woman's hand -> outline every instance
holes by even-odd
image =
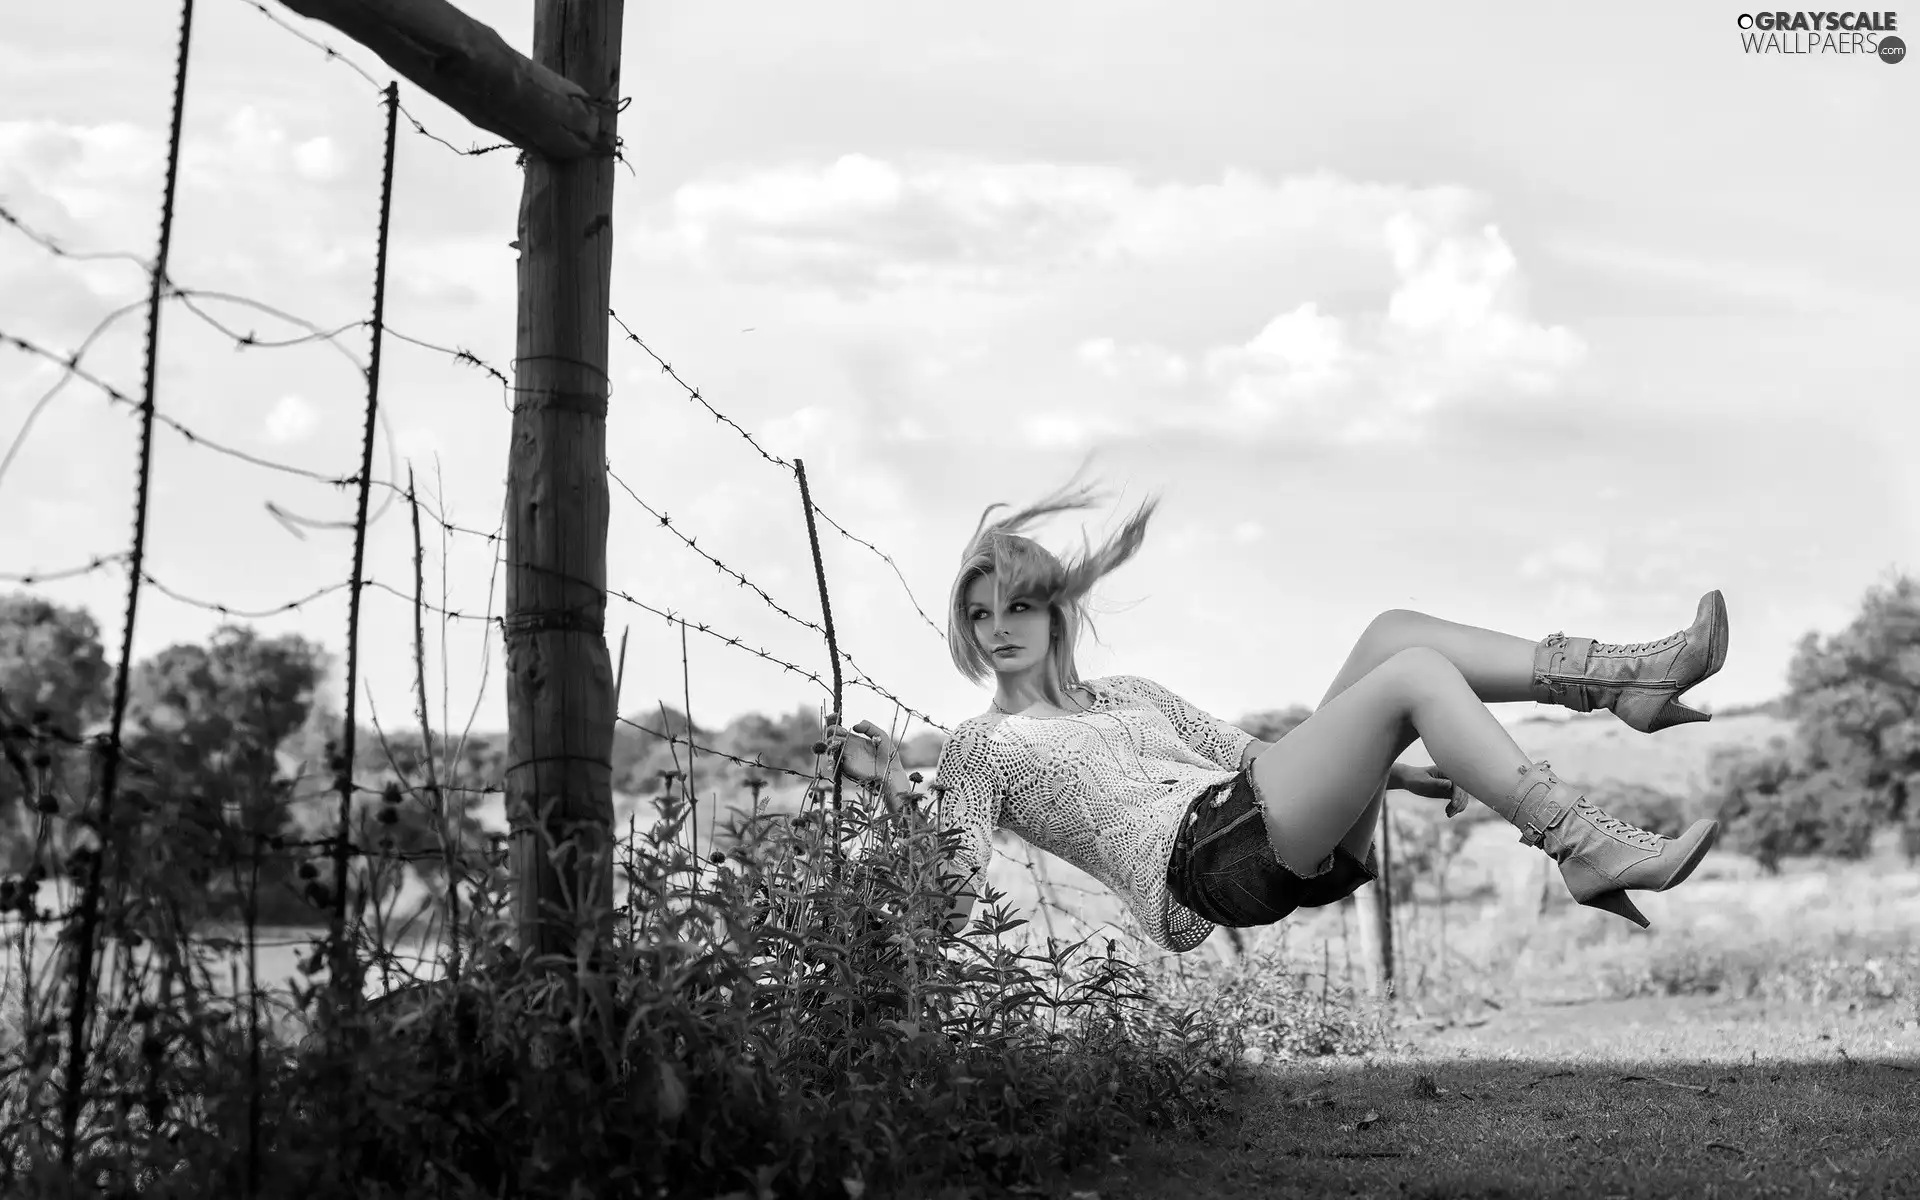
[[[826,726],[828,754],[837,759],[839,773],[862,784],[883,784],[888,782],[899,760],[898,749],[893,739],[870,721],[863,721],[848,729],[832,722]]]
[[[1396,762],[1390,769],[1387,784],[1388,789],[1404,790],[1427,798],[1451,799],[1455,792],[1455,783],[1437,766],[1417,768]]]

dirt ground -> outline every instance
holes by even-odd
[[[1686,997],[1489,1009],[1450,1020],[1408,1020],[1395,1051],[1353,1059],[1323,1059],[1262,1065],[1235,1095],[1235,1114],[1225,1130],[1206,1142],[1145,1140],[1119,1165],[1075,1184],[1065,1194],[1093,1192],[1102,1199],[1350,1196],[1442,1198],[1495,1197],[1920,1197],[1920,1035],[1909,1006],[1785,1005]]]

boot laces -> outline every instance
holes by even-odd
[[[1604,811],[1582,797],[1578,804],[1583,816],[1594,825],[1621,839],[1650,849],[1656,848],[1663,839],[1660,835],[1625,822]]]
[[[1618,644],[1598,643],[1594,645],[1593,652],[1599,654],[1636,655],[1667,647],[1686,637],[1686,632],[1677,632],[1663,638],[1635,644]]]

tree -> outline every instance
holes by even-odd
[[[60,607],[42,598],[23,593],[0,596],[0,696],[22,720],[30,720],[34,712],[47,712],[56,727],[76,736],[106,714],[108,699],[106,684],[110,673],[95,620],[83,609]]]
[[[436,896],[443,895],[452,870],[445,855],[458,855],[466,877],[489,875],[499,885],[506,880],[485,869],[490,833],[473,812],[485,794],[502,792],[504,776],[504,739],[435,735],[429,755],[418,730],[363,729],[357,734],[355,780],[362,790],[355,796],[354,841],[372,841],[405,858],[409,873],[427,882]],[[331,793],[325,811],[300,823],[332,833],[338,824],[338,795]]]
[[[1239,728],[1261,741],[1275,742],[1312,715],[1313,710],[1304,705],[1296,704],[1285,709],[1260,711],[1243,717],[1237,724]]]
[[[1920,829],[1920,804],[1912,799],[1920,790],[1920,582],[1902,575],[1889,585],[1868,590],[1859,615],[1843,630],[1825,640],[1809,632],[1789,666],[1788,714],[1798,722],[1808,766],[1828,779],[1828,786],[1873,819],[1902,821],[1907,831],[1909,854],[1916,852],[1914,836]]]
[[[1909,857],[1920,850],[1920,708],[1920,583],[1902,576],[1888,586],[1869,589],[1853,622],[1830,638],[1808,633],[1790,662],[1784,712],[1795,721],[1795,734],[1760,751],[1732,751],[1719,758],[1712,796],[1733,845],[1752,853],[1771,871],[1783,855],[1820,853],[1857,858],[1868,850],[1874,830],[1890,820],[1900,821]]]
[[[44,782],[55,797],[70,805],[86,788],[87,755],[80,752],[78,741],[106,712],[108,667],[95,620],[83,609],[61,607],[29,593],[0,596],[0,740],[6,744],[6,763],[0,766],[0,873],[16,874],[28,866],[39,818],[31,802]]]
[[[152,871],[180,870],[204,892],[203,916],[231,917],[241,912],[244,893],[258,885],[266,919],[303,919],[307,914],[293,897],[294,856],[276,852],[267,839],[286,835],[297,779],[283,770],[279,749],[306,725],[316,689],[326,669],[326,657],[319,647],[293,634],[265,640],[245,627],[223,626],[205,646],[180,643],[135,666],[130,683],[128,722],[124,737],[126,803],[116,809],[115,843],[121,848],[141,846],[141,854],[120,856],[129,877]]]
[[[1867,848],[1876,819],[1859,790],[1847,788],[1832,771],[1812,765],[1806,758],[1804,744],[1798,739],[1777,738],[1764,750],[1733,748],[1720,752],[1714,766],[1715,784],[1711,796],[1732,848],[1753,855],[1767,872],[1777,872],[1784,856],[1822,853],[1855,857]]]

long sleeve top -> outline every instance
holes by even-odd
[[[983,873],[992,856],[992,831],[1001,827],[1077,866],[1115,891],[1125,902],[1148,939],[1166,949],[1180,953],[1199,946],[1215,927],[1172,899],[1167,888],[1167,865],[1186,809],[1205,789],[1232,779],[1253,736],[1193,706],[1155,682],[1138,676],[1113,676],[1082,682],[1095,699],[1086,712],[1057,716],[992,713],[963,721],[943,748],[936,767],[942,825],[960,833],[955,866]]]

